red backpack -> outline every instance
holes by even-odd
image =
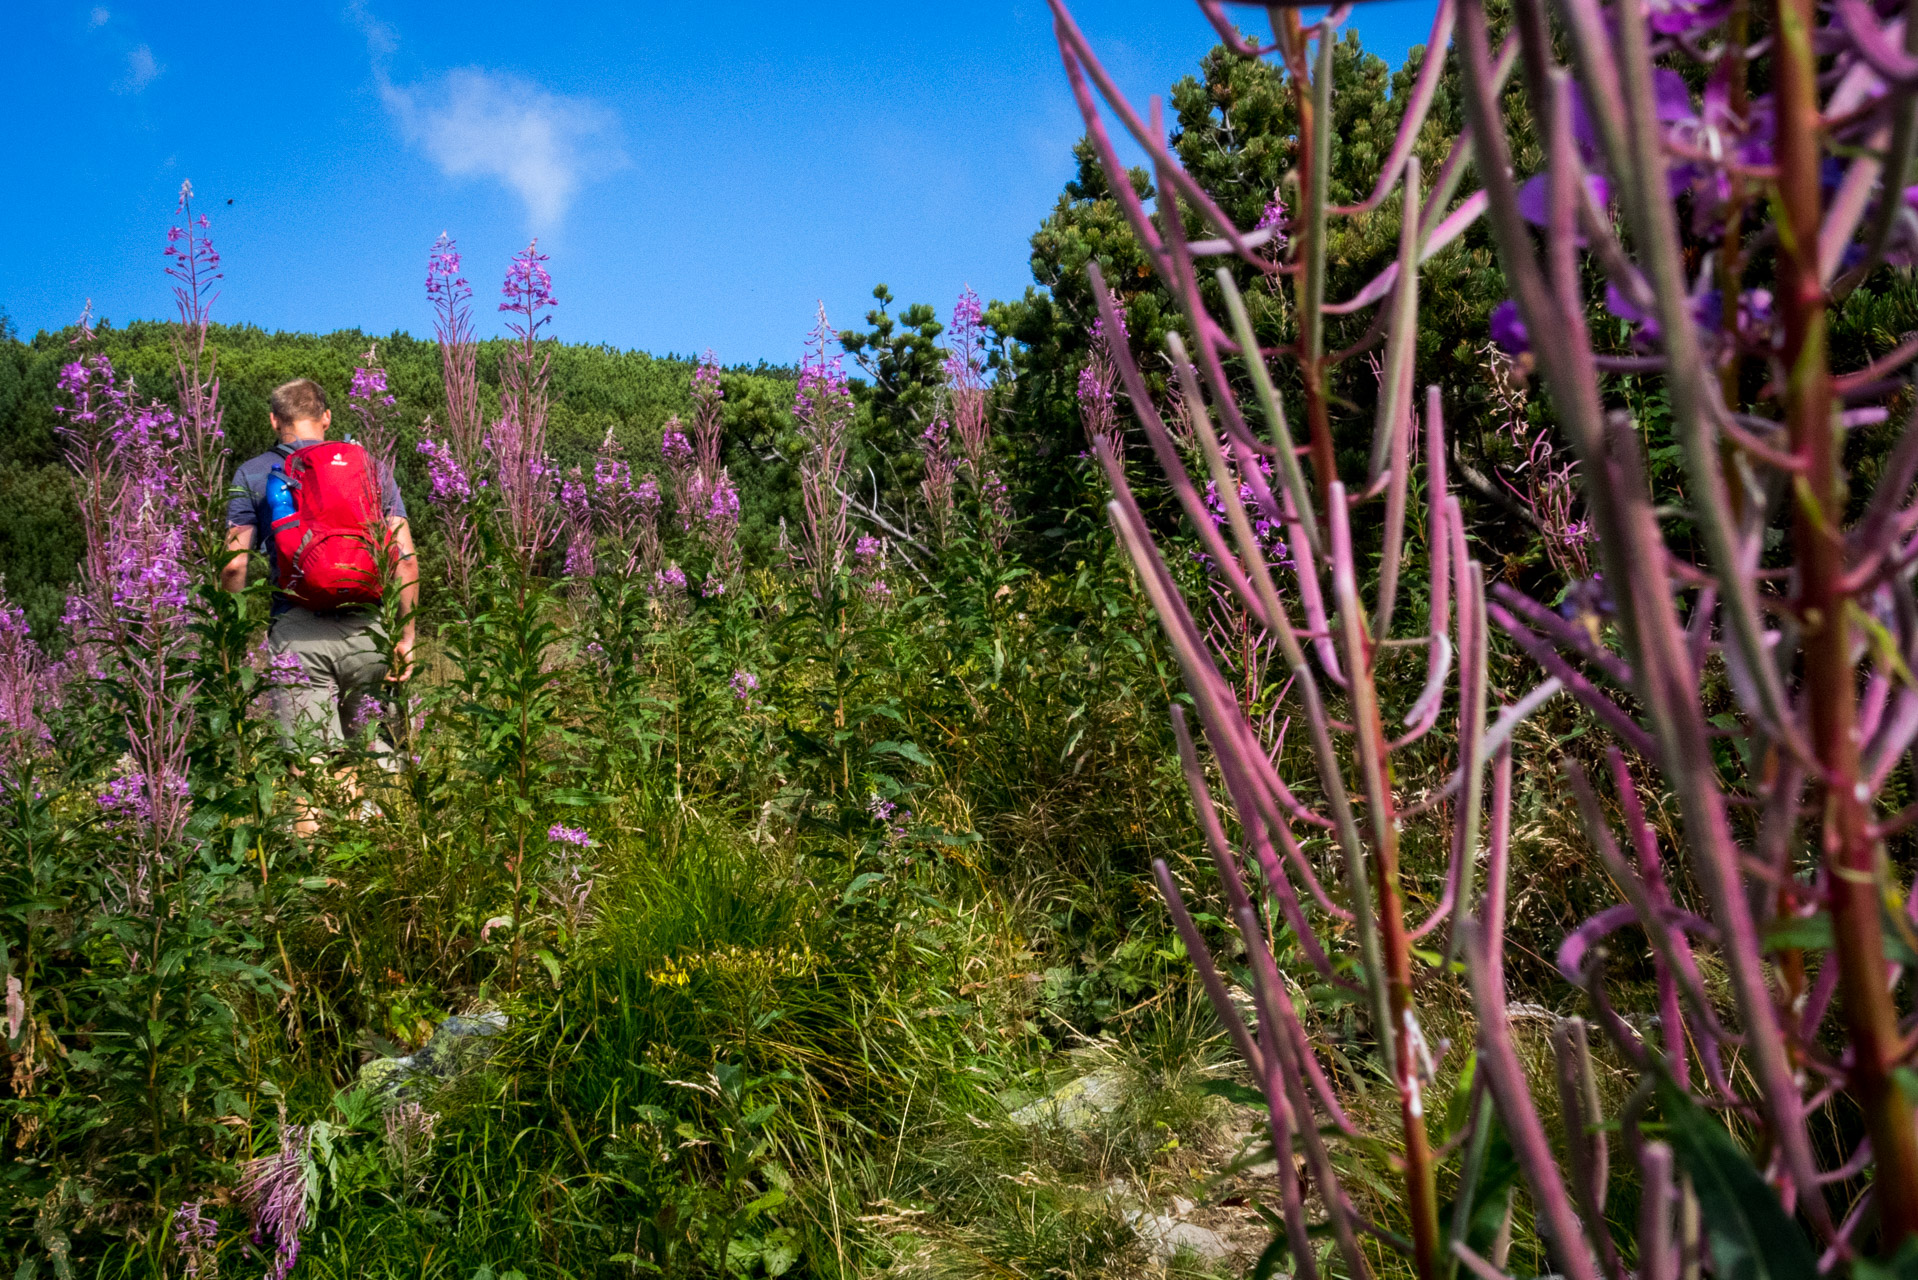
[[[271,528],[280,588],[299,604],[319,611],[380,602],[383,594],[374,549],[388,542],[375,463],[363,446],[350,442],[322,442],[302,446],[285,457],[282,468],[292,512],[273,520]]]

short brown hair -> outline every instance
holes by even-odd
[[[326,413],[329,408],[325,391],[316,381],[302,378],[282,384],[273,390],[270,397],[270,413],[276,420],[287,423],[303,420],[316,420]]]

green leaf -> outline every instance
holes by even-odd
[[[581,789],[556,789],[546,793],[546,799],[557,805],[572,807],[597,807],[611,805],[616,797],[600,793]]]
[[[1260,1255],[1251,1273],[1250,1280],[1268,1280],[1278,1273],[1281,1265],[1289,1256],[1289,1244],[1285,1234],[1281,1232],[1274,1236]]]
[[[1851,1273],[1853,1280],[1918,1280],[1918,1237],[1907,1237],[1897,1252],[1891,1258],[1882,1260],[1859,1258],[1853,1262]]]
[[[1698,1196],[1717,1276],[1722,1280],[1816,1280],[1816,1257],[1807,1238],[1727,1130],[1667,1079],[1660,1082],[1658,1092],[1667,1123],[1667,1137]]]
[[[767,1233],[762,1242],[760,1260],[769,1277],[778,1277],[789,1271],[799,1258],[800,1252],[797,1234],[790,1227],[779,1227]]]
[[[1213,1079],[1200,1082],[1197,1087],[1199,1093],[1222,1098],[1237,1104],[1261,1108],[1266,1106],[1265,1096],[1256,1089],[1232,1080]]]
[[[1835,944],[1831,919],[1828,913],[1819,912],[1810,916],[1777,918],[1773,921],[1765,934],[1765,947],[1767,951],[1797,950],[1829,950]]]
[[[547,970],[555,988],[559,988],[561,984],[561,969],[558,959],[549,951],[543,948],[536,951],[536,956]]]
[[[755,1215],[780,1206],[786,1202],[787,1197],[785,1192],[775,1188],[764,1193],[745,1206],[745,1212],[749,1215]]]
[[[889,754],[896,755],[922,767],[933,768],[933,763],[916,744],[905,741],[886,740],[876,744],[871,749],[871,755]]]
[[[841,900],[842,904],[850,904],[870,886],[885,879],[885,872],[865,872],[856,877],[844,892]]]

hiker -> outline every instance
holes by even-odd
[[[274,689],[274,709],[288,743],[302,730],[330,749],[344,745],[349,727],[377,708],[381,683],[406,680],[411,673],[418,588],[416,559],[403,501],[391,472],[355,443],[326,441],[331,415],[323,387],[310,379],[299,379],[275,388],[270,397],[270,418],[279,443],[237,467],[227,510],[229,559],[222,570],[222,586],[231,592],[245,588],[250,550],[263,549],[276,588],[267,645],[275,655],[290,655],[299,665],[299,679]],[[393,648],[399,670],[391,670],[375,629],[380,620],[381,584],[375,542],[382,528],[400,589],[401,631]],[[311,813],[297,827],[312,830]]]

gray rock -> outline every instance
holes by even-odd
[[[496,1047],[494,1042],[509,1026],[507,1015],[495,1010],[469,1015],[453,1015],[440,1024],[423,1047],[406,1056],[372,1060],[361,1067],[358,1077],[359,1087],[388,1102],[400,1101],[419,1091],[421,1086],[444,1082],[483,1064]]]
[[[1109,1068],[1103,1068],[1067,1083],[1048,1096],[1012,1112],[1009,1118],[1014,1124],[1026,1127],[1049,1125],[1075,1131],[1091,1128],[1103,1117],[1118,1109],[1124,1098],[1124,1085],[1119,1071]]]
[[[1180,1221],[1168,1215],[1133,1210],[1124,1215],[1139,1239],[1159,1260],[1168,1261],[1181,1252],[1188,1252],[1208,1261],[1214,1261],[1227,1257],[1233,1250],[1223,1235],[1196,1224]]]

